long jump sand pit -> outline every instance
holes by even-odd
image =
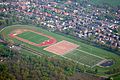
[[[58,55],[63,55],[74,50],[78,47],[80,46],[78,45],[64,40],[62,41],[57,43],[43,49],[49,52],[51,52]]]

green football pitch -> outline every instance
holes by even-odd
[[[75,50],[70,53],[65,55],[67,57],[79,62],[81,64],[86,65],[90,67],[95,66],[95,65],[105,59],[101,57],[96,55],[92,55],[92,54],[78,49],[77,51],[77,49]]]
[[[96,47],[92,46],[91,46],[88,44],[83,43],[77,40],[74,40],[76,39],[69,36],[63,35],[65,36],[57,34],[40,28],[32,26],[24,25],[14,25],[12,26],[7,27],[0,32],[0,34],[2,34],[5,40],[10,42],[11,40],[15,42],[16,43],[23,44],[30,48],[35,50],[49,57],[53,57],[57,58],[62,57],[71,61],[71,60],[81,64],[84,65],[88,65],[86,66],[97,68],[99,69],[99,73],[103,73],[103,72],[115,67],[120,66],[120,57],[117,55],[113,53]],[[44,50],[44,48],[47,48],[45,47],[39,47],[28,44],[20,41],[16,39],[10,38],[9,34],[14,30],[17,29],[22,29],[20,28],[24,29],[25,27],[25,29],[36,30],[34,31],[40,32],[44,34],[48,34],[46,35],[54,37],[57,41],[58,42],[63,41],[61,40],[65,40],[78,45],[80,46],[75,50],[64,55],[60,56],[57,55],[50,52]],[[42,41],[47,39],[46,37],[36,34],[32,32],[24,32],[24,33],[17,35],[20,37],[30,40],[32,40],[32,42],[38,43]],[[109,59],[114,60],[115,64],[114,64],[110,67],[104,68],[98,67],[100,66],[95,66],[95,65],[105,59]]]
[[[17,35],[18,37],[28,40],[37,44],[38,44],[45,41],[46,40],[50,39],[48,38],[43,36],[35,33],[33,32],[27,31],[25,32],[24,32],[20,34]]]

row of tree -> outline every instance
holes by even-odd
[[[82,67],[78,64],[74,63],[74,62],[63,59],[52,58],[36,56],[37,55],[29,54],[31,53],[25,50],[22,50],[21,53],[14,51],[1,44],[0,45],[0,80],[69,80],[70,75],[71,76],[75,77],[73,75],[77,73],[85,72],[87,71],[85,70],[96,73],[95,72],[94,70],[91,70],[84,66]],[[94,80],[97,78],[92,76],[91,77],[94,79],[91,79]],[[92,80],[89,78],[88,76],[87,80]],[[88,75],[87,73],[86,76]],[[85,77],[80,77],[83,78]]]

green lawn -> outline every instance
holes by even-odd
[[[16,39],[10,38],[8,34],[10,34],[11,31],[15,30],[15,29],[23,28],[24,29],[24,28],[33,29],[39,32],[42,32],[43,33],[53,37],[56,38],[59,43],[59,41],[66,40],[73,43],[78,44],[80,47],[78,49],[90,53],[90,54],[96,55],[102,57],[102,58],[111,59],[115,61],[115,64],[112,66],[111,67],[107,67],[108,68],[94,67],[98,69],[98,73],[99,73],[99,75],[105,75],[104,72],[112,68],[120,66],[120,56],[117,55],[113,53],[96,47],[97,47],[91,46],[89,44],[86,44],[81,42],[74,39],[74,38],[65,35],[63,37],[62,35],[59,35],[52,32],[50,32],[46,30],[34,26],[28,26],[28,25],[13,25],[13,26],[10,26],[5,29],[0,33],[3,34],[3,37],[5,37],[5,38],[7,41],[10,41],[13,40],[15,42],[20,44],[23,44],[37,51],[41,52],[42,54],[44,54],[50,57],[54,56],[55,54],[48,52],[47,51],[43,50],[45,47],[36,47],[36,46],[30,45],[26,43],[24,43]],[[80,57],[82,62],[84,62],[84,63],[89,65],[93,64],[93,63],[96,64],[98,61],[100,61],[101,59],[97,57],[97,58],[93,56],[89,55],[85,53],[85,54],[81,52],[78,53],[78,52],[76,52],[77,55],[74,55],[75,56],[77,57],[74,60],[77,60],[78,59],[78,56],[84,56],[83,60],[82,57]],[[65,56],[68,56],[69,55],[69,56],[72,57],[73,55],[72,53],[69,54]],[[88,63],[84,61],[89,61],[90,63]],[[97,60],[94,62],[94,59]],[[86,60],[84,59],[87,58]],[[71,54],[71,56],[70,55]],[[55,57],[57,57],[55,56]],[[88,56],[86,57],[86,56]]]
[[[113,77],[114,80],[120,80],[120,75],[118,76]]]
[[[93,55],[90,55],[89,53],[76,50],[75,50],[73,51],[72,52],[65,55],[67,57],[79,62],[85,64],[83,65],[87,65],[91,67],[95,65],[104,59],[97,57]]]
[[[119,4],[120,6],[120,0],[90,0],[91,3],[97,5],[105,5],[102,3],[106,3],[114,7],[118,6]]]
[[[17,35],[18,37],[28,40],[37,44],[38,44],[45,41],[46,40],[50,39],[48,38],[43,36],[35,33],[33,32],[28,31],[26,32],[25,32],[21,34]]]
[[[120,34],[120,25],[118,29],[118,34]]]

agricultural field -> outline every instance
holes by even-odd
[[[78,64],[93,68],[98,68],[99,70],[99,75],[103,75],[104,71],[111,69],[120,65],[120,60],[119,56],[111,52],[98,48],[83,43],[74,39],[70,38],[60,35],[54,33],[37,27],[26,25],[12,25],[14,26],[9,26],[5,28],[0,32],[5,40],[11,43],[16,44],[23,45],[30,48],[32,50],[34,50],[38,52],[43,55],[47,56],[51,58],[52,57],[61,57],[63,59],[67,59],[67,60],[76,62]],[[113,65],[105,67],[101,67],[100,64],[108,60],[112,60],[114,62]],[[33,52],[34,54],[34,51]]]

